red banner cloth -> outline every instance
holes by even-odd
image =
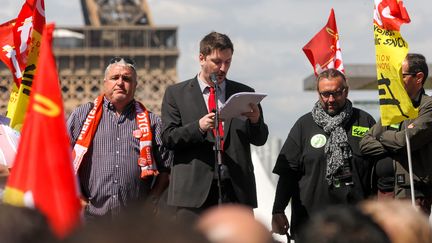
[[[315,75],[317,75],[322,71],[327,69],[334,68],[344,73],[341,51],[339,43],[339,37],[335,17],[334,11],[332,8],[327,24],[303,47],[303,50],[313,67]]]
[[[46,215],[55,233],[61,238],[71,232],[79,221],[81,208],[79,198],[76,178],[73,172],[71,157],[70,143],[66,128],[61,92],[56,65],[52,50],[52,35],[55,25],[48,25],[43,32],[39,60],[40,66],[37,70],[30,98],[28,110],[24,123],[16,158],[7,183],[4,195],[4,201],[11,204],[32,207],[36,208]]]

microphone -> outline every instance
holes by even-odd
[[[211,73],[210,76],[210,78],[213,83],[217,83],[218,82],[217,78],[217,74],[215,73]]]

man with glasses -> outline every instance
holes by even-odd
[[[279,234],[287,234],[290,225],[284,211],[291,199],[291,233],[295,239],[300,226],[305,223],[311,214],[324,209],[327,205],[340,204],[353,204],[366,198],[370,193],[370,183],[371,165],[361,157],[358,145],[359,141],[370,127],[376,123],[373,117],[364,111],[353,107],[351,101],[347,98],[349,89],[344,74],[335,69],[329,69],[320,73],[317,78],[317,88],[318,100],[311,111],[299,118],[292,128],[280,152],[273,171],[279,176],[273,208],[272,231]]]
[[[128,58],[115,57],[110,62],[105,71],[103,93],[93,101],[80,106],[73,111],[68,120],[67,124],[73,148],[74,170],[78,174],[84,207],[84,216],[89,219],[104,215],[117,216],[126,206],[145,200],[156,202],[168,185],[168,175],[172,156],[162,143],[161,136],[161,121],[159,117],[146,109],[144,105],[134,99],[137,83],[137,75],[133,60]]]
[[[376,174],[378,185],[378,197],[384,194],[400,199],[410,199],[411,195],[408,170],[408,164],[405,134],[406,132],[410,141],[412,162],[414,177],[414,192],[417,206],[422,209],[425,214],[429,216],[431,212],[432,194],[432,166],[431,162],[432,154],[432,97],[426,95],[423,87],[428,75],[428,67],[424,55],[409,52],[402,64],[402,72],[404,87],[414,107],[419,109],[418,118],[406,121],[383,128],[379,121],[365,136],[360,143],[360,147],[363,154],[373,159],[377,159],[385,157],[390,158],[385,163],[380,160],[377,164],[376,168],[387,168],[386,170]],[[384,185],[389,190],[383,190]]]

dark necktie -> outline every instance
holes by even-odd
[[[209,112],[216,112],[215,93],[215,91],[214,87],[209,87],[210,92],[208,100],[208,106]],[[223,142],[224,132],[222,122],[223,121],[219,121],[218,125],[219,129],[219,133],[221,140],[221,150],[223,150],[223,148],[224,140]],[[216,130],[214,129],[212,129],[213,133],[215,136],[216,138]]]

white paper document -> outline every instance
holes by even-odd
[[[258,104],[262,99],[268,95],[263,93],[247,92],[241,92],[233,95],[227,100],[220,110],[220,119],[227,120],[233,118],[239,118],[246,119],[246,117],[241,115],[242,113],[251,111],[250,103]]]

